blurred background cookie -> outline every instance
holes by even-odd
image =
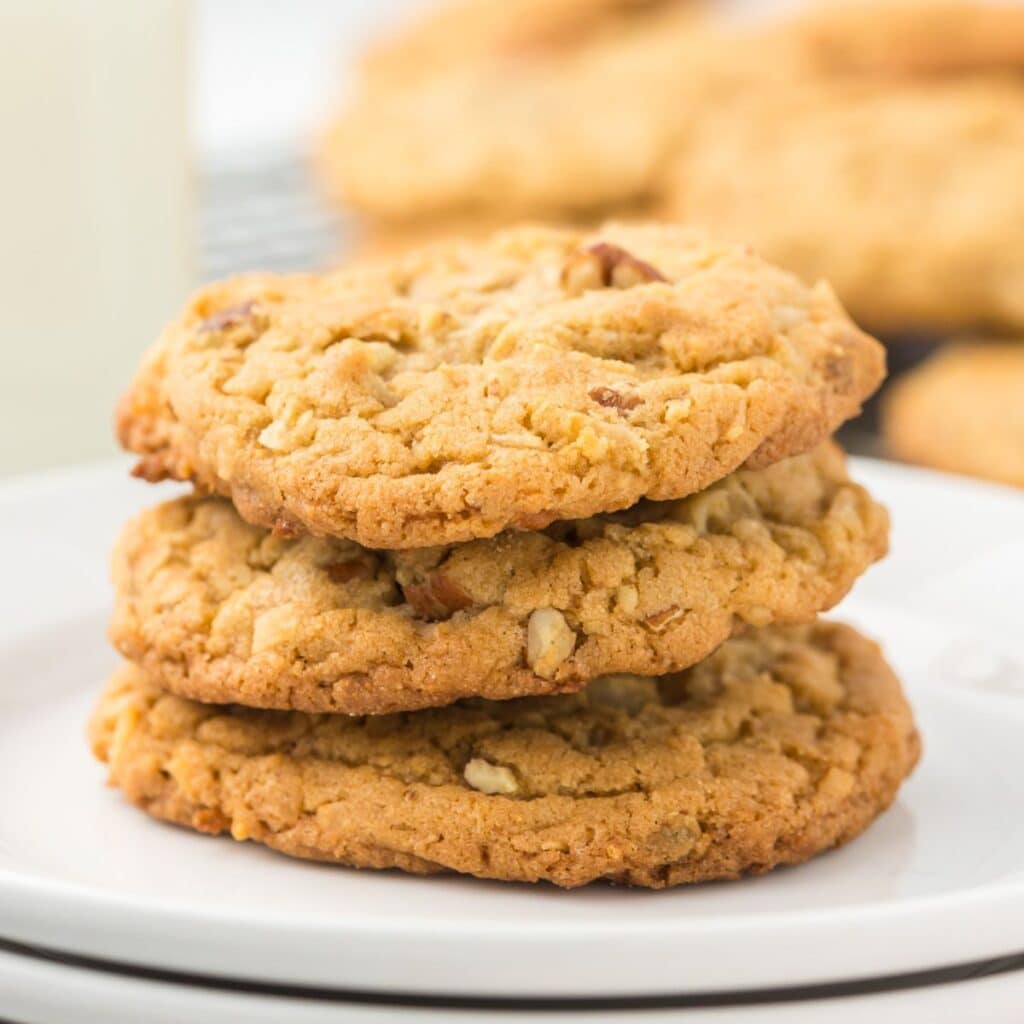
[[[326,129],[317,151],[317,169],[328,194],[338,201],[386,224],[474,215],[505,219],[600,215],[607,209],[646,200],[704,79],[687,73],[698,57],[697,14],[686,4],[637,4],[632,17],[618,20],[614,31],[595,30],[556,47],[475,49],[471,34],[457,58],[441,63],[412,64],[404,74],[381,70],[372,59],[357,80],[351,104]]]
[[[759,96],[704,117],[677,161],[666,204],[675,219],[698,223],[732,238],[742,237],[764,255],[811,280],[822,276],[834,286],[857,320],[888,338],[923,332],[935,334],[972,327],[1016,328],[1024,325],[1024,234],[1013,227],[1024,223],[1024,77],[992,74],[823,85],[811,91],[796,89]]]
[[[973,475],[1024,487],[1024,342],[963,343],[947,348],[901,380],[890,392],[883,404],[883,434],[889,452],[899,458],[948,471]]]

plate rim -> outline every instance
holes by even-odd
[[[784,975],[788,984],[824,984],[880,975],[864,966],[864,956],[848,957],[851,947],[885,951],[885,974],[905,973],[1013,955],[1024,948],[1024,881],[1010,880],[960,892],[857,907],[805,909],[770,916],[734,914],[717,921],[709,918],[610,923],[606,930],[584,921],[546,922],[543,931],[514,920],[490,920],[440,928],[424,922],[335,922],[283,912],[202,910],[148,898],[94,892],[79,884],[26,877],[0,868],[0,904],[3,908],[3,939],[138,966],[157,966],[141,952],[140,938],[158,931],[162,937],[161,969],[244,979],[389,992],[399,991],[392,965],[422,951],[424,939],[444,939],[445,953],[421,989],[433,994],[574,995],[599,992],[606,996],[765,988],[763,977]],[[761,974],[738,984],[729,954],[739,939],[766,952]],[[701,979],[670,976],[658,966],[673,949],[679,955],[698,944],[703,953]],[[465,965],[480,959],[481,951],[513,968],[487,978],[478,990],[466,982]],[[536,963],[562,959],[569,945],[579,968],[555,983],[536,977]],[[630,969],[613,977],[601,955],[611,944],[619,955],[628,939]],[[321,951],[318,958],[281,967],[281,948]],[[67,941],[54,936],[48,912],[57,903]],[[211,968],[205,959],[211,949],[225,952],[219,967]],[[531,950],[524,970],[515,969],[526,939]],[[706,970],[708,959],[723,963],[717,975]],[[339,975],[339,943],[348,961]],[[361,981],[356,987],[342,984],[343,976]]]

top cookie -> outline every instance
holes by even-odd
[[[350,538],[370,548],[420,547],[491,536],[508,527],[528,529],[629,506],[643,497],[670,500],[702,489],[744,464],[759,467],[811,448],[856,411],[884,376],[884,350],[850,321],[826,285],[811,288],[739,247],[718,246],[681,228],[606,226],[595,234],[525,228],[498,234],[484,244],[431,247],[388,266],[355,268],[324,276],[250,276],[207,288],[163,335],[118,409],[118,434],[127,448],[141,454],[139,475],[188,479],[231,498],[244,518],[282,534],[315,533]]]

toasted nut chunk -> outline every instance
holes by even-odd
[[[517,792],[518,786],[514,773],[507,767],[493,764],[481,758],[473,758],[466,764],[463,774],[466,781],[472,788],[489,795],[509,795]]]
[[[293,539],[302,535],[304,531],[301,523],[285,514],[282,513],[276,518],[272,528],[272,533],[274,537],[286,539]]]
[[[639,601],[639,594],[636,587],[629,584],[619,586],[616,590],[616,606],[618,611],[626,615],[631,615],[636,612]]]
[[[286,435],[286,426],[282,421],[274,420],[263,429],[258,436],[258,441],[262,446],[271,450],[282,452],[288,450],[288,443]]]
[[[416,613],[426,618],[436,620],[449,618],[454,612],[470,607],[473,603],[471,597],[443,571],[439,570],[420,583],[410,583],[403,586],[404,596]]]
[[[362,580],[373,578],[374,570],[373,566],[367,559],[356,558],[334,563],[324,567],[332,582],[343,584],[357,579]]]
[[[530,616],[527,631],[527,662],[537,675],[549,679],[553,677],[558,669],[572,654],[576,641],[576,635],[560,612],[549,607],[536,610]]]
[[[637,395],[618,391],[610,387],[600,386],[591,389],[588,393],[589,397],[605,408],[613,408],[622,415],[639,405],[641,400]]]
[[[625,288],[666,279],[656,268],[632,255],[626,250],[612,243],[600,242],[572,254],[562,270],[562,285],[572,294],[580,294],[585,291],[605,287]]]
[[[203,320],[198,327],[199,333],[206,333],[224,330],[229,327],[236,326],[252,316],[256,303],[252,301],[247,301],[226,308]]]
[[[680,618],[686,613],[678,606],[674,605],[647,616],[645,622],[650,628],[656,632],[660,632],[667,628],[671,623]]]
[[[163,461],[159,456],[154,454],[141,457],[133,467],[130,472],[132,476],[153,483],[160,482],[168,478],[170,474]]]

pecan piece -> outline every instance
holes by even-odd
[[[606,242],[599,242],[572,254],[562,270],[562,285],[575,295],[590,289],[605,287],[626,288],[641,284],[668,280],[650,264],[634,256],[622,247]]]
[[[363,580],[372,578],[374,571],[373,565],[367,560],[357,558],[326,565],[325,569],[329,577],[333,582],[342,584],[355,580]]]
[[[157,483],[173,477],[162,457],[156,454],[149,454],[141,457],[129,472],[131,476],[144,480],[150,483]]]
[[[274,521],[272,528],[272,532],[273,536],[283,539],[293,539],[299,537],[305,532],[302,524],[297,520],[281,512]]]
[[[686,612],[677,605],[673,605],[647,616],[644,621],[646,625],[656,632],[661,632],[665,629],[672,623],[683,616]]]
[[[614,409],[621,415],[625,415],[629,411],[641,403],[641,399],[637,395],[621,392],[606,386],[599,386],[591,389],[588,393],[589,397],[603,407]]]
[[[441,570],[435,572],[420,583],[405,584],[402,588],[406,600],[417,614],[425,618],[433,620],[447,619],[455,612],[470,607],[473,603],[472,598],[463,589]]]
[[[249,300],[226,308],[212,315],[201,321],[197,328],[198,333],[209,333],[224,330],[239,324],[252,317],[256,302]]]

